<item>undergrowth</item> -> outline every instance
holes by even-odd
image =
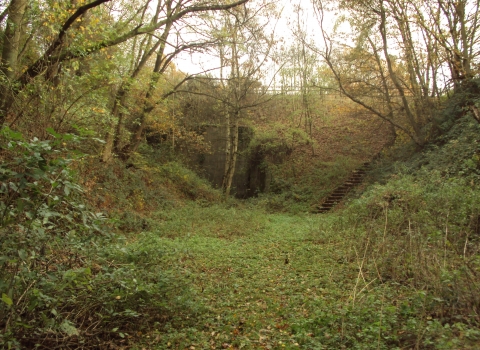
[[[356,305],[354,310],[379,315],[379,308],[382,320],[377,320],[377,331],[391,338],[381,339],[387,346],[392,339],[399,346],[426,349],[476,348],[472,345],[480,339],[480,299],[479,260],[480,240],[478,228],[478,220],[480,212],[479,190],[468,181],[460,178],[445,179],[440,172],[424,170],[413,175],[397,174],[386,184],[372,187],[361,198],[354,201],[337,217],[333,217],[334,225],[349,247],[345,247],[345,259],[356,263],[358,271],[351,301]]]
[[[212,188],[208,182],[178,162],[172,160],[151,156],[156,151],[144,146],[143,152],[134,154],[127,167],[122,161],[116,159],[110,164],[106,165],[94,157],[85,158],[75,165],[81,175],[80,183],[84,189],[87,201],[107,214],[112,220],[112,227],[123,232],[138,232],[146,230],[152,226],[151,215],[157,211],[180,207],[187,201],[195,201],[200,204],[208,205],[220,200],[221,196],[220,192]]]
[[[128,226],[130,217],[109,218],[97,210],[105,207],[111,215],[123,207],[123,215],[144,215],[147,210],[173,207],[185,197],[209,200],[216,194],[189,171],[174,162],[154,169],[142,165],[129,172],[119,170],[117,164],[106,170],[94,167],[97,163],[90,157],[70,150],[81,138],[68,134],[58,134],[50,129],[51,140],[25,140],[22,135],[4,127],[0,136],[3,147],[0,151],[0,248],[0,347],[13,349],[28,348],[50,349],[55,348],[103,348],[125,346],[137,335],[147,331],[154,323],[165,323],[177,309],[187,310],[192,306],[188,302],[188,288],[171,277],[171,271],[162,269],[160,265],[164,250],[156,246],[152,250],[148,245],[149,237],[138,233],[147,228],[142,224]],[[124,234],[115,234],[116,228],[122,229]],[[168,188],[175,188],[177,193],[169,193]],[[142,204],[154,198],[156,203]]]

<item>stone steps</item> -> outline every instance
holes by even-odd
[[[370,162],[365,162],[362,166],[357,169],[353,171],[349,178],[341,185],[336,188],[324,201],[320,206],[318,206],[314,212],[318,213],[322,213],[326,212],[330,210],[342,201],[347,194],[348,194],[350,190],[362,182],[370,166]]]

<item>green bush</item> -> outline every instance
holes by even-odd
[[[480,241],[478,224],[480,216],[480,190],[467,179],[458,177],[448,178],[439,171],[433,171],[424,169],[413,175],[396,175],[385,185],[374,186],[359,199],[352,202],[343,214],[347,218],[347,225],[354,225],[358,230],[353,235],[357,253],[362,256],[372,279],[377,277],[384,283],[396,283],[417,290],[427,290],[429,301],[422,312],[431,313],[432,317],[439,317],[442,323],[452,324],[458,321],[479,324],[480,318],[476,317],[463,318],[474,310],[480,311],[480,299],[478,291],[480,266],[478,256],[480,249]]]
[[[15,345],[20,333],[23,337],[27,331],[35,333],[40,329],[49,329],[73,335],[77,331],[68,318],[60,317],[58,310],[59,290],[68,290],[76,284],[81,285],[88,284],[91,269],[81,266],[82,247],[88,244],[100,231],[98,224],[104,219],[102,214],[89,211],[80,199],[82,190],[76,183],[72,172],[68,167],[75,158],[70,158],[65,147],[68,143],[76,141],[73,135],[59,135],[49,130],[55,141],[26,140],[19,134],[5,127],[1,132],[1,139],[6,146],[2,151],[2,163],[0,167],[0,235],[1,239],[0,274],[0,286],[3,301],[0,305],[1,327],[6,330],[0,341],[5,342],[10,346]]]
[[[206,180],[199,177],[196,173],[177,162],[169,162],[162,165],[157,170],[166,183],[175,187],[177,191],[187,198],[193,200],[207,201],[211,202],[220,200],[220,192],[213,189],[211,185]]]
[[[35,139],[28,141],[8,128],[4,128],[1,133],[1,144],[7,145],[1,150],[0,184],[0,327],[3,331],[0,335],[0,347],[9,348],[100,347],[104,347],[112,341],[126,344],[129,335],[164,317],[174,306],[182,287],[174,284],[165,273],[159,273],[159,264],[164,252],[157,246],[128,244],[124,238],[112,234],[105,230],[106,219],[103,214],[93,212],[83,203],[84,195],[71,166],[80,159],[65,147],[76,139],[70,135],[59,135],[50,130],[53,140],[42,141]]]

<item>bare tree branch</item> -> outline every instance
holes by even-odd
[[[164,19],[152,24],[145,26],[139,25],[125,34],[119,36],[93,45],[87,48],[82,52],[66,51],[57,55],[53,55],[54,51],[62,44],[64,35],[74,21],[89,9],[112,0],[97,0],[89,4],[80,7],[64,24],[57,38],[47,50],[43,56],[31,65],[19,79],[22,87],[42,72],[43,68],[47,66],[52,62],[60,62],[68,60],[96,52],[103,48],[115,46],[128,40],[136,36],[151,33],[169,23],[173,23],[180,19],[186,15],[192,13],[209,11],[226,10],[248,2],[250,0],[240,0],[231,4],[221,5],[206,5],[190,6]]]

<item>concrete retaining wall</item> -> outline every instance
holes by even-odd
[[[265,188],[265,183],[266,179],[265,170],[262,166],[263,161],[262,156],[257,154],[247,153],[248,146],[253,137],[253,130],[248,127],[239,127],[239,143],[236,167],[234,177],[232,183],[232,193],[239,198],[248,198],[254,196],[259,192],[263,192]],[[191,157],[192,165],[199,170],[201,174],[207,178],[215,188],[221,188],[225,163],[225,146],[226,142],[225,131],[225,127],[215,126],[203,126],[201,131],[204,133],[204,138],[211,146],[211,154],[198,154]]]

